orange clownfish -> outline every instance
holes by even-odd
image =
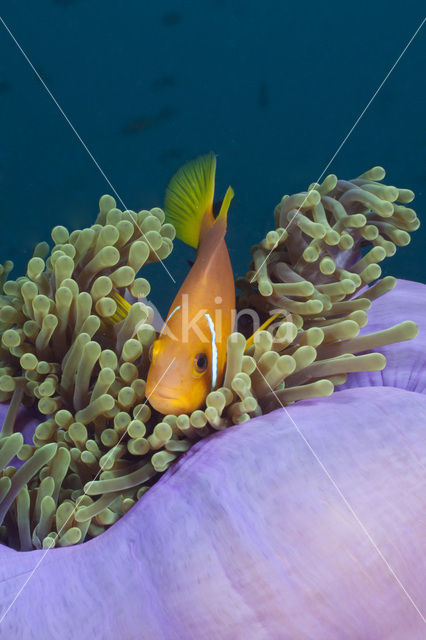
[[[173,301],[162,329],[152,348],[152,359],[147,378],[146,394],[150,404],[162,414],[174,414],[189,413],[201,407],[208,393],[222,384],[226,362],[227,340],[233,330],[236,306],[234,277],[225,239],[228,209],[233,196],[233,189],[229,186],[216,219],[213,212],[216,160],[215,154],[211,153],[195,159],[181,167],[172,178],[166,190],[165,203],[166,221],[174,225],[177,237],[197,250],[195,262]]]

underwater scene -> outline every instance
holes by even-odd
[[[421,73],[426,59],[425,15],[420,2],[337,4],[235,1],[117,3],[97,0],[5,1],[0,16],[0,639],[211,640],[422,640],[426,635],[426,242],[423,221],[426,199],[426,93]]]

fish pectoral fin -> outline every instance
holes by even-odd
[[[245,353],[252,346],[254,342],[254,338],[260,331],[264,330],[275,320],[280,316],[282,315],[282,312],[278,312],[266,320],[247,340],[246,342]]]
[[[231,186],[229,186],[227,190],[224,198],[221,204],[220,210],[218,216],[217,215],[217,220],[224,220],[225,224],[227,221],[227,216],[230,204],[234,196],[234,192]]]
[[[113,325],[117,324],[126,318],[129,312],[131,305],[126,299],[113,289],[109,295],[116,303],[117,307],[115,313],[111,316],[103,318],[102,319],[106,324]]]
[[[164,208],[166,216],[166,222],[171,223],[175,228],[177,237],[190,246],[197,248],[202,228],[210,228],[214,223],[214,218],[212,214],[215,183],[216,157],[213,152],[194,159],[181,167],[171,179],[166,189]]]

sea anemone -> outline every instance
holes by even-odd
[[[147,279],[136,276],[146,263],[166,258],[171,251],[175,232],[158,207],[149,211],[119,211],[112,196],[101,196],[99,214],[93,227],[71,232],[59,225],[52,230],[53,249],[40,242],[28,264],[26,276],[7,281],[12,264],[6,261],[0,276],[4,281],[0,304],[0,401],[10,404],[0,435],[0,517],[2,541],[15,549],[26,550],[73,545],[98,536],[125,514],[176,459],[204,437],[296,401],[328,395],[353,372],[380,371],[385,367],[385,356],[371,349],[415,337],[418,328],[411,320],[359,336],[372,301],[394,287],[395,279],[388,277],[368,286],[380,277],[378,262],[393,254],[397,245],[406,245],[419,222],[413,210],[405,206],[413,197],[412,191],[382,185],[383,169],[376,167],[351,182],[328,176],[321,185],[311,185],[307,192],[284,198],[275,210],[276,229],[252,250],[253,262],[246,278],[239,279],[239,330],[230,336],[224,385],[207,396],[206,406],[190,414],[162,416],[151,410],[145,390],[150,348],[156,336],[152,309],[145,300],[151,291]],[[30,443],[14,425],[21,404],[32,407],[45,417],[37,425]],[[255,310],[263,317],[279,313],[279,319],[247,342],[243,311]],[[118,294],[135,299],[128,312],[120,304]]]
[[[419,392],[426,388],[426,286],[399,280],[393,292],[372,303],[371,315],[377,331],[408,315],[419,322],[421,333],[415,340],[380,348],[390,360],[383,373],[353,373],[347,380],[369,385],[340,391],[327,398],[306,400],[249,421],[197,442],[120,521],[98,538],[73,547],[24,553],[0,546],[0,600],[3,606],[1,629],[5,638],[35,639],[118,638],[125,640],[182,640],[251,638],[335,640],[361,638],[371,640],[421,639],[424,635],[425,589],[425,489],[424,485],[426,397]],[[32,416],[28,409],[20,409],[18,429],[22,429],[24,416]]]

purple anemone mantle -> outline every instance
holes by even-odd
[[[373,304],[369,332],[409,318],[420,324],[420,336],[414,341],[384,348],[389,363],[385,373],[353,376],[347,388],[326,399],[305,401],[229,429],[195,445],[121,520],[98,538],[77,546],[46,551],[19,552],[0,547],[0,605],[4,612],[24,586],[0,626],[0,638],[44,640],[69,639],[146,640],[264,640],[414,640],[426,638],[426,397],[423,393],[426,387],[426,286],[400,281],[394,291]]]

